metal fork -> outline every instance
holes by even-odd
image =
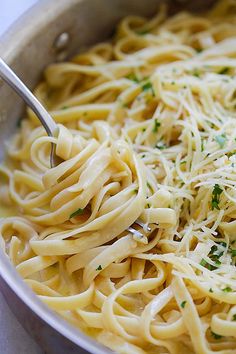
[[[57,124],[38,100],[20,79],[4,61],[0,57],[0,77],[13,88],[13,89],[25,102],[34,112],[42,124],[46,131],[49,136],[54,137],[57,131]],[[132,227],[136,224],[141,227],[148,232],[151,232],[152,228],[138,220],[136,220],[127,230],[133,235],[135,239],[141,242],[145,238],[144,234]],[[55,153],[55,146],[53,143],[52,145],[50,157],[50,161],[51,167],[55,167],[58,163],[58,159]]]
[[[134,228],[135,224],[141,227],[147,232],[151,232],[152,230],[152,229],[149,225],[145,224],[138,219],[129,227],[128,227],[127,231],[128,231],[132,234],[134,239],[137,241],[144,243],[145,243],[146,236],[142,233]]]

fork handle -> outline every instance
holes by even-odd
[[[54,136],[57,129],[57,125],[53,119],[42,105],[34,95],[30,91],[26,86],[4,61],[0,57],[0,77],[12,87],[14,91],[16,91],[19,95],[25,102],[34,112],[44,127],[46,131],[49,136]]]

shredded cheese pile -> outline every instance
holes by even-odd
[[[85,53],[79,54],[69,62],[52,64],[45,71],[45,78],[34,91],[58,124],[58,136],[49,138],[30,110],[11,142],[7,144],[7,156],[0,168],[1,179],[0,198],[9,215],[0,220],[0,244],[20,274],[41,300],[70,322],[116,352],[124,354],[236,353],[236,97],[236,0],[227,0],[219,3],[213,10],[201,16],[182,12],[168,18],[165,6],[160,8],[156,17],[150,20],[134,16],[130,16],[122,20],[113,39],[109,42],[98,44]],[[50,155],[51,143],[56,145],[56,154],[62,159],[58,166],[50,169]],[[141,233],[133,234],[126,230],[139,218],[146,226],[132,226]]]

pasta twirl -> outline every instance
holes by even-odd
[[[167,18],[167,7],[162,6],[155,17],[150,20],[135,16],[126,17],[120,22],[113,40],[95,46],[68,62],[52,64],[45,71],[44,80],[34,91],[58,124],[58,135],[52,138],[47,136],[30,109],[7,149],[6,160],[0,167],[2,212],[0,230],[1,245],[20,274],[40,299],[67,320],[116,352],[124,354],[236,353],[236,191],[236,1],[228,0],[218,3],[213,10],[199,16],[183,12]],[[58,166],[51,168],[49,161],[51,144],[56,144],[56,153],[62,161]],[[136,227],[142,234],[133,235],[127,229],[139,218],[145,224],[144,228]]]

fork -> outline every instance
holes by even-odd
[[[141,227],[147,232],[151,232],[152,230],[152,229],[149,225],[145,224],[138,219],[131,225],[131,226],[127,228],[127,232],[128,230],[133,236],[135,240],[140,242],[145,243],[145,240],[146,238],[144,234],[134,228],[135,224]]]
[[[13,89],[25,102],[34,112],[39,120],[42,124],[45,129],[49,137],[54,137],[57,131],[57,125],[56,123],[44,107],[20,79],[13,71],[4,61],[1,57],[0,60],[0,77],[13,88]],[[145,236],[141,232],[137,230],[133,227],[135,224],[141,227],[148,232],[151,232],[152,228],[137,219],[127,230],[133,235],[135,239],[142,242]],[[52,145],[51,149],[50,160],[51,167],[55,167],[58,163],[58,159],[55,153],[55,144],[50,144]]]

